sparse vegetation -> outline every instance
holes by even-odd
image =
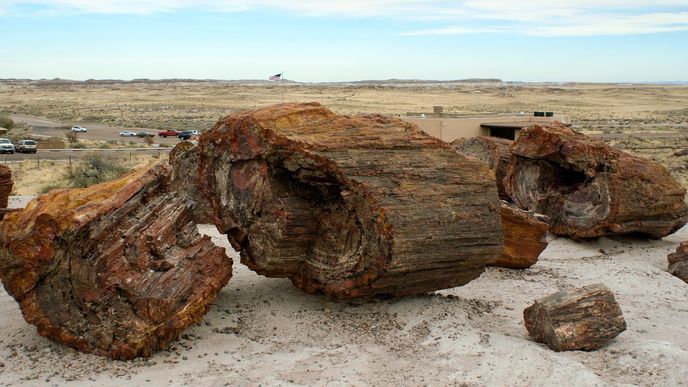
[[[7,129],[12,129],[15,125],[14,121],[8,116],[4,114],[0,114],[0,127]]]
[[[80,188],[116,179],[130,170],[123,162],[112,156],[99,153],[92,153],[84,156],[73,171],[67,175],[67,187],[72,188]]]
[[[66,137],[71,147],[71,144],[74,144],[78,142],[78,136],[76,132],[70,131],[66,133]]]

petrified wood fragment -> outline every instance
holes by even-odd
[[[13,185],[12,176],[10,168],[4,165],[0,165],[0,220],[2,220],[6,212],[8,205],[8,200],[10,195],[12,191]]]
[[[504,250],[500,258],[492,266],[496,266],[517,269],[525,269],[535,264],[543,250],[547,247],[548,243],[546,237],[549,225],[534,214],[521,210],[502,200],[501,207],[501,219],[504,232]]]
[[[658,238],[671,234],[684,225],[688,219],[688,210],[684,202],[685,189],[671,177],[664,167],[655,162],[630,155],[574,131],[565,125],[555,123],[548,127],[534,126],[525,129],[511,147],[512,157],[504,182],[506,192],[518,207],[547,215],[550,219],[550,232],[561,235],[568,235],[576,238],[595,237],[603,235],[636,233]]]
[[[310,293],[321,292],[337,297],[402,296],[462,285],[477,277],[484,267],[497,259],[503,247],[499,202],[493,175],[484,164],[458,155],[449,145],[425,134],[413,125],[397,119],[375,115],[349,117],[337,115],[316,103],[304,104],[284,104],[230,116],[222,120],[209,132],[202,135],[199,144],[200,184],[202,195],[210,201],[218,228],[241,253],[241,261],[259,273],[271,277],[289,277],[298,288]]]
[[[626,324],[619,306],[616,301],[612,292],[602,284],[596,284],[568,291],[561,291],[536,301],[534,304],[524,310],[525,325],[530,335],[534,340],[544,343],[550,348],[556,351],[577,350],[593,350],[601,347],[626,329]]]
[[[183,329],[201,320],[218,293],[231,277],[231,262],[222,248],[216,247],[207,236],[200,236],[192,219],[192,207],[187,201],[168,189],[170,166],[160,165],[131,173],[117,180],[82,189],[55,190],[32,201],[24,211],[8,214],[0,224],[0,272],[5,288],[19,303],[26,321],[37,326],[39,334],[82,351],[122,359],[146,356],[175,338]]]
[[[680,243],[675,252],[668,255],[668,259],[669,267],[668,266],[669,273],[679,278],[688,283],[688,241]]]
[[[508,148],[512,145],[513,141],[506,139],[481,136],[477,137],[461,138],[452,142],[451,145],[457,152],[465,156],[475,158],[487,164],[489,169],[495,172],[497,188],[501,200],[511,201],[504,188],[503,180],[506,175],[508,165],[511,158],[511,152]]]

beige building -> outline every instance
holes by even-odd
[[[516,140],[521,129],[536,124],[545,124],[557,120],[565,123],[565,119],[550,112],[536,112],[529,114],[496,114],[474,115],[451,115],[435,114],[406,116],[401,119],[416,124],[420,129],[433,136],[448,142],[464,137],[491,136]]]

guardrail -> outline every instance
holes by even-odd
[[[143,151],[160,151],[169,152],[174,148],[170,147],[152,147],[148,148],[116,148],[112,149],[90,148],[65,148],[43,149],[38,148],[38,151],[45,152],[109,152],[120,152]]]
[[[131,160],[134,155],[151,155],[159,157],[170,152],[173,148],[163,148],[152,147],[148,148],[127,148],[105,149],[84,149],[78,148],[38,149],[38,153],[26,153],[4,154],[0,155],[0,164],[9,164],[18,163],[26,161],[35,161],[39,166],[41,161],[59,161],[72,162],[72,159],[78,160],[87,154],[96,153],[108,153],[115,157],[121,158],[127,155]]]

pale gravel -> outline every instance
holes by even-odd
[[[0,298],[0,385],[86,385],[99,386],[144,385],[377,385],[530,385],[534,386],[605,385],[638,385],[675,386],[688,383],[688,284],[668,274],[666,255],[688,236],[688,227],[660,241],[626,238],[604,238],[591,242],[576,242],[563,238],[554,238],[535,266],[524,271],[491,268],[469,285],[420,296],[374,302],[342,301],[303,294],[286,280],[260,277],[242,266],[224,238],[213,227],[201,226],[202,231],[224,246],[235,258],[234,275],[203,322],[189,329],[169,350],[163,351],[146,360],[123,362],[82,354],[37,336],[35,328],[25,322],[15,301],[2,290]],[[581,286],[601,282],[616,294],[629,328],[604,348],[593,352],[578,351],[558,353],[530,340],[523,324],[522,311],[536,299],[561,289]]]

